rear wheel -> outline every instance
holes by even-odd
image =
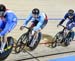
[[[70,31],[65,39],[64,43],[63,41],[65,47],[66,47],[71,44],[69,43],[73,40],[74,36],[74,32],[72,31],[71,33]]]
[[[65,48],[66,47],[71,44],[70,43],[70,42],[68,38],[65,38],[63,43]]]
[[[31,39],[29,43],[28,41],[29,45],[28,47],[29,47],[31,51],[35,49],[38,45],[41,39],[41,32],[39,32],[34,44],[31,48],[30,43],[31,45],[32,41],[34,41],[34,35]]]
[[[51,45],[52,48],[54,48],[58,45],[60,45],[60,43],[61,43],[63,38],[62,33],[63,32],[59,32],[54,36],[53,41]]]

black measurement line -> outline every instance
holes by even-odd
[[[26,52],[31,56],[33,56],[31,57],[37,60],[37,61],[41,61],[39,59],[34,56],[29,52],[25,50],[25,52]]]
[[[65,54],[70,53],[71,53],[75,52],[75,51],[69,51],[67,52],[63,52],[52,54],[43,55],[34,57],[34,56],[27,58],[22,59],[18,60],[15,61],[19,61],[28,60],[32,59],[37,58],[39,58],[51,56],[63,54],[67,53]],[[31,55],[28,51],[27,53]],[[39,61],[40,61],[40,60],[39,59]]]

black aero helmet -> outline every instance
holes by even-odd
[[[39,15],[40,12],[38,8],[34,8],[32,11],[32,14]]]
[[[69,9],[68,12],[69,16],[73,16],[74,14],[74,10],[73,9]]]
[[[6,9],[5,5],[1,4],[0,5],[0,11],[4,11],[5,13]]]

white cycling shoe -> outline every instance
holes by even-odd
[[[1,50],[0,48],[0,53],[3,53],[4,51],[3,47]]]

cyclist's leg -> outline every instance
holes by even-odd
[[[70,20],[66,23],[66,27],[67,26],[71,23],[73,22]]]
[[[37,25],[38,21],[36,20],[32,21],[32,22],[30,26],[30,30],[31,29]],[[32,32],[31,33],[32,35]]]
[[[73,27],[75,27],[75,22],[73,22],[66,27],[70,30],[72,30]],[[72,39],[74,38],[74,32],[70,32]]]
[[[31,28],[35,27],[36,25],[37,27],[38,22],[39,21],[35,20],[32,22]],[[33,31],[32,34],[33,34],[36,33],[34,34],[38,33]]]
[[[38,35],[39,30],[37,31],[32,31],[33,35],[32,36],[31,42],[29,46],[32,47],[33,47],[36,41],[37,41]]]
[[[1,46],[0,51],[3,51],[6,43],[5,39],[4,41],[5,36],[2,36],[1,39]],[[1,24],[0,22],[0,33],[5,27],[6,21],[5,23],[3,20]]]
[[[31,29],[37,25],[38,21],[36,20],[32,21],[32,22],[30,26],[30,30]],[[29,36],[31,36],[35,33],[33,32],[31,32],[30,31]],[[31,38],[32,37],[29,37],[29,41]]]
[[[67,27],[67,29],[71,30],[74,26],[75,28],[75,22],[70,23]]]
[[[49,20],[44,20],[43,24],[42,24],[38,30],[34,32],[35,31],[31,31],[34,33],[32,33],[33,35],[37,36],[38,34],[41,30],[42,29],[45,27],[48,21]]]
[[[32,34],[37,35],[37,32],[38,34],[41,30],[42,29],[45,27],[48,22],[48,20],[46,18],[43,23],[38,30],[34,32],[33,30]],[[34,22],[35,26],[39,23],[38,22]]]
[[[1,50],[4,51],[4,47],[5,47],[7,41],[7,37],[5,36],[3,36],[2,39],[1,46]]]
[[[49,20],[44,20],[44,22],[43,23],[37,31],[32,31],[32,33],[34,37],[34,39],[30,45],[31,48],[37,40],[38,36],[39,38],[38,34],[41,30],[42,29],[45,27],[48,21]]]
[[[38,38],[38,34],[40,30],[35,31],[33,30],[32,29],[31,37],[33,37],[33,41],[32,39],[31,42],[29,46],[32,47],[33,47],[34,43],[35,43],[37,38]],[[32,28],[35,27],[37,27],[35,26],[39,23],[38,22],[36,19],[35,21],[33,21],[31,26]]]

